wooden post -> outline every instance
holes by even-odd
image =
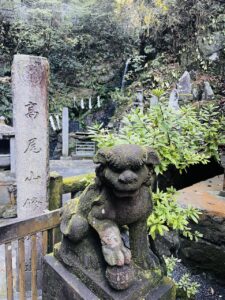
[[[50,175],[49,194],[49,210],[54,210],[62,207],[62,202],[63,184],[63,177],[59,174],[56,172],[51,172]]]
[[[51,172],[50,175],[49,194],[49,210],[54,210],[62,207],[62,203],[63,185],[63,177],[59,174],[56,172]],[[48,248],[52,242],[58,243],[61,239],[61,232],[59,228],[56,228],[54,229],[48,233],[48,241],[49,239]]]

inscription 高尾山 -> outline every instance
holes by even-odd
[[[27,198],[23,205],[23,207],[29,206],[27,207],[32,206],[33,208],[34,209],[39,209],[42,205],[43,202],[36,197],[30,197],[32,198]]]
[[[29,139],[27,145],[26,149],[25,149],[24,153],[31,152],[36,153],[40,153],[42,149],[40,148],[42,147],[37,146],[37,138],[31,138],[33,139]]]
[[[29,103],[24,106],[27,108],[27,113],[24,115],[28,118],[32,119],[36,119],[39,114],[39,113],[36,109],[37,103],[30,101],[29,102]]]
[[[39,175],[35,175],[33,171],[30,171],[30,175],[25,178],[25,181],[33,181],[41,179],[41,176]]]

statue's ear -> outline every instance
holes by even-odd
[[[105,165],[106,163],[106,150],[104,149],[100,149],[96,154],[93,159],[94,163],[99,164]]]
[[[146,159],[145,161],[146,165],[154,165],[152,166],[158,165],[160,164],[160,160],[157,153],[153,149],[149,147],[145,147],[146,151]]]

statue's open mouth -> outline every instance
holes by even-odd
[[[125,197],[123,198],[134,197],[137,195],[138,191],[139,190],[129,191],[124,190],[122,191],[118,190],[114,190],[113,192],[115,195],[116,196],[121,198]]]

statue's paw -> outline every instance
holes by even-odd
[[[106,262],[111,266],[123,266],[125,262],[125,257],[123,252],[119,246],[113,248],[108,245],[106,245],[102,247],[103,254]]]
[[[122,246],[121,249],[124,255],[124,263],[126,264],[130,264],[131,260],[131,251],[127,248],[124,246]]]

